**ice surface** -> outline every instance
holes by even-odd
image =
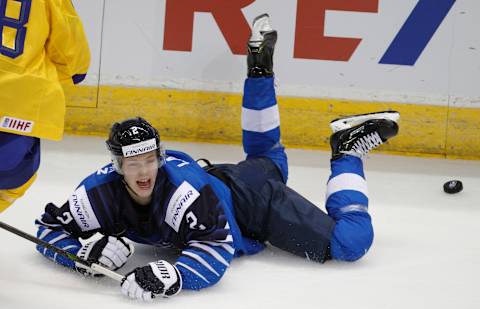
[[[480,170],[480,161],[459,161],[378,155],[373,154],[367,159],[365,166],[370,195],[370,212],[374,220],[375,236],[374,245],[363,259],[355,263],[329,262],[322,264],[313,263],[273,248],[254,256],[235,259],[224,277],[216,286],[197,292],[185,291],[175,298],[155,300],[151,305],[129,300],[121,294],[117,283],[107,278],[96,279],[86,278],[51,262],[36,252],[32,243],[6,231],[0,229],[0,308],[135,308],[144,307],[154,308],[256,308],[400,308],[480,308]],[[42,163],[37,180],[24,197],[0,215],[0,220],[30,233],[35,233],[33,222],[47,202],[62,204],[83,178],[110,160],[102,139],[90,137],[67,137],[63,142],[43,142]],[[325,185],[329,172],[329,153],[317,151],[289,150],[290,176],[289,185],[323,208]],[[243,158],[242,147],[236,146],[167,142],[167,148],[185,151],[195,158],[206,157],[215,162],[235,162]],[[124,273],[136,267],[161,258],[174,258],[171,252],[137,244],[135,255],[120,272]],[[451,179],[461,179],[465,189],[457,195],[447,195],[442,190],[443,183]]]

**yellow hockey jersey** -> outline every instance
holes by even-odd
[[[63,134],[65,111],[65,99],[61,83],[73,84],[82,81],[86,74],[90,63],[90,54],[86,37],[80,20],[70,0],[0,0],[0,131],[55,140],[60,140]]]

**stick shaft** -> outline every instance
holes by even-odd
[[[45,247],[73,261],[81,264],[114,280],[121,282],[124,280],[124,276],[115,272],[96,263],[91,262],[84,260],[77,256],[65,250],[59,248],[43,240],[22,231],[1,221],[0,222],[0,227],[23,238],[31,241],[32,242]]]

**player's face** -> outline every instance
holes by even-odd
[[[124,179],[130,188],[137,195],[142,198],[147,198],[151,197],[158,171],[158,160],[156,151],[152,151],[147,153],[133,157],[123,158],[122,163],[122,170],[124,175]]]

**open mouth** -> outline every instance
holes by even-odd
[[[151,185],[151,181],[149,178],[148,180],[138,181],[136,183],[138,187],[142,190],[146,190],[150,189]]]

